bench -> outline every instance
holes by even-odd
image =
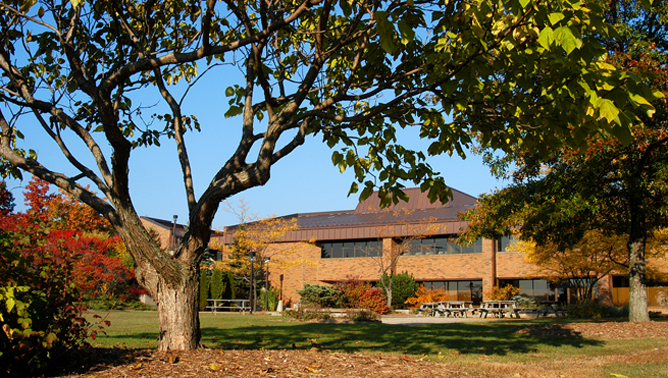
[[[220,310],[241,311],[244,315],[246,311],[251,311],[250,302],[248,299],[207,299],[207,302],[212,303],[205,308],[210,309],[215,315],[219,309]]]

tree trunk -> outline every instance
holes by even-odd
[[[170,350],[192,350],[200,347],[201,339],[198,305],[199,301],[198,274],[191,274],[182,284],[176,285],[165,282],[161,277],[157,295],[158,310],[160,329],[160,339],[158,349],[163,351]]]
[[[389,280],[389,288],[386,288],[387,300],[387,305],[392,311],[392,302],[393,296],[392,292],[393,284],[393,275],[390,275]]]
[[[648,302],[646,287],[645,238],[635,238],[630,234],[628,245],[629,255],[629,322],[636,322],[649,321]]]

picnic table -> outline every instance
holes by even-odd
[[[538,317],[546,317],[550,311],[551,312],[554,313],[557,318],[560,317],[560,312],[562,315],[565,311],[558,302],[554,301],[541,301],[539,307],[537,311],[538,313]]]
[[[511,318],[514,313],[516,318],[520,319],[519,313],[520,309],[516,305],[516,301],[504,300],[499,300],[497,301],[488,301],[482,302],[481,306],[476,311],[480,312],[480,317],[486,318],[489,312],[495,317],[503,318],[507,313]]]
[[[429,302],[422,302],[419,307],[414,310],[417,312],[420,316],[420,314],[424,314],[430,316],[434,316],[436,312],[436,308],[438,307],[438,303],[434,302],[435,303]]]
[[[246,311],[250,311],[250,299],[207,299],[207,302],[212,303],[205,308],[211,309],[214,314],[219,310],[228,309],[232,311],[241,311],[244,315]]]
[[[443,301],[438,303],[435,314],[440,314],[446,317],[468,317],[467,314],[471,307],[473,302],[467,301]]]

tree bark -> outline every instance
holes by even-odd
[[[649,321],[648,301],[646,287],[646,273],[645,250],[645,238],[635,238],[630,234],[628,245],[629,255],[629,322],[638,322]]]
[[[171,350],[192,350],[200,347],[201,341],[200,326],[198,306],[199,291],[198,272],[193,272],[180,284],[170,284],[160,277],[157,298],[160,329],[160,339],[158,349],[162,351]]]

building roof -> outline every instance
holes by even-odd
[[[289,233],[280,241],[321,240],[361,239],[371,238],[408,236],[415,233],[413,225],[419,224],[431,219],[436,224],[440,224],[442,228],[440,234],[454,234],[467,225],[456,217],[459,212],[475,206],[477,198],[452,188],[453,198],[445,204],[438,202],[431,204],[425,193],[418,188],[403,189],[409,197],[409,202],[402,201],[397,204],[385,209],[380,209],[380,199],[374,194],[364,201],[358,204],[355,210],[294,214],[280,217],[286,219],[296,219],[299,229]],[[233,242],[233,232],[239,225],[226,227],[224,243],[228,244]]]
[[[188,229],[187,225],[182,224],[178,223],[174,226],[173,221],[150,217],[145,216],[141,216],[140,218],[146,220],[151,223],[157,226],[170,230],[174,227],[174,232],[176,237],[181,238],[184,236]],[[212,230],[211,235],[212,237],[217,236],[221,236],[222,233],[218,231]]]

